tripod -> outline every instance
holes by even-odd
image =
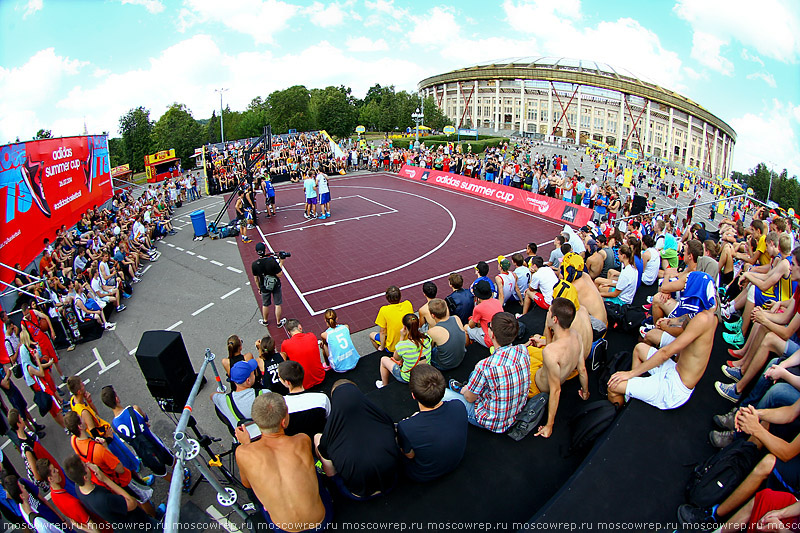
[[[228,468],[222,463],[222,459],[228,457],[229,459],[229,465],[232,465],[234,453],[238,444],[234,444],[230,450],[217,454],[211,449],[211,444],[215,442],[220,442],[222,439],[209,436],[201,433],[197,427],[197,423],[193,416],[190,416],[187,426],[191,428],[199,445],[207,454],[211,459],[208,461],[208,465],[219,469],[225,479],[224,485],[233,485],[244,490],[245,488],[238,479],[236,479]],[[207,482],[205,478],[201,476],[194,483],[187,493],[192,496],[200,483]]]

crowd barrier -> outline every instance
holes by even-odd
[[[516,188],[445,172],[413,166],[404,165],[399,172],[400,176],[411,180],[424,182],[514,207],[555,221],[564,222],[577,227],[584,226],[592,218],[593,210],[561,200]]]

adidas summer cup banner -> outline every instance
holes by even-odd
[[[112,196],[110,165],[107,137],[103,135],[47,139],[0,146],[0,215],[2,219],[0,226],[0,262],[13,266],[16,262],[25,267],[42,251],[44,237],[54,238],[56,229],[63,225],[69,228],[76,224],[87,209],[101,205]],[[2,275],[4,280],[9,277],[13,278],[13,273],[3,268]]]
[[[585,225],[591,219],[593,211],[587,208],[561,200],[537,194],[524,190],[475,179],[455,174],[412,166],[404,165],[399,173],[400,176],[411,180],[424,182],[512,206],[534,214],[580,227]]]

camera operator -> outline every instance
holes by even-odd
[[[276,319],[279,327],[283,327],[286,321],[282,317],[282,297],[281,288],[282,266],[284,259],[288,254],[278,254],[277,258],[272,254],[267,255],[265,245],[262,241],[256,244],[256,249],[259,259],[253,262],[251,268],[253,275],[257,280],[262,300],[262,318],[258,322],[265,327],[269,325],[269,305],[274,302]]]

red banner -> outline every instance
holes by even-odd
[[[84,212],[90,207],[102,204],[112,196],[109,155],[107,137],[103,135],[48,139],[0,146],[0,215],[3,219],[0,225],[0,262],[13,266],[16,262],[25,267],[43,250],[43,238],[54,238],[56,230],[63,224],[68,228],[76,224]],[[12,272],[2,268],[2,280],[7,281],[14,276]]]
[[[579,227],[585,225],[592,217],[593,211],[588,208],[546,196],[515,188],[445,172],[412,166],[404,165],[399,172],[399,176],[416,181],[422,181],[515,207],[522,210]]]

